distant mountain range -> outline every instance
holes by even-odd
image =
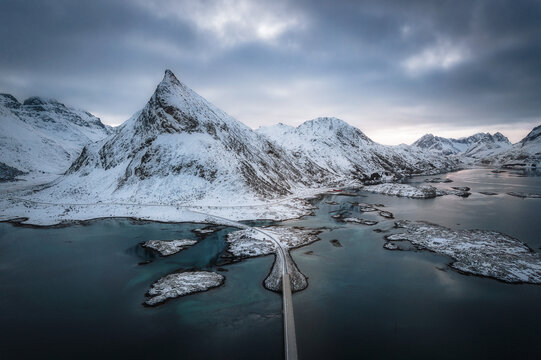
[[[374,173],[395,180],[405,175],[436,173],[449,170],[458,166],[458,162],[440,156],[414,147],[404,145],[398,146],[387,146],[376,143],[369,138],[360,130],[337,118],[323,117],[305,122],[296,128],[282,124],[259,128],[257,132],[264,135],[291,153],[300,161],[314,163],[338,181],[344,181],[348,179],[367,181]]]
[[[30,98],[21,103],[13,96],[6,94],[0,94],[0,170],[0,179],[11,180],[15,177],[25,173],[47,173],[61,175],[79,155],[84,145],[105,138],[114,132],[112,128],[103,124],[98,118],[87,112],[69,107],[55,100],[36,97]]]
[[[417,147],[446,155],[452,155],[461,154],[467,156],[489,152],[498,152],[499,150],[509,148],[511,144],[507,137],[498,132],[493,135],[489,133],[478,133],[471,136],[458,139],[441,137],[430,134],[425,135],[413,143],[412,145]]]
[[[35,196],[47,199],[97,200],[117,199],[141,202],[215,204],[220,202],[242,204],[294,194],[303,189],[396,180],[408,175],[440,173],[460,168],[466,163],[479,162],[495,163],[519,159],[539,162],[539,127],[519,143],[513,146],[503,134],[478,134],[462,139],[448,139],[426,134],[412,145],[386,146],[374,142],[360,130],[336,118],[319,118],[308,121],[295,128],[283,124],[252,130],[213,105],[178,80],[169,69],[145,107],[116,129],[103,125],[100,120],[89,113],[71,108],[53,100],[32,97],[21,104],[11,95],[0,95],[0,148],[2,152],[0,163],[0,180],[26,179],[24,174],[63,174],[37,192]]]
[[[446,156],[456,156],[463,163],[467,165],[489,165],[498,166],[515,164],[532,165],[541,163],[541,139],[538,137],[541,132],[541,125],[531,131],[526,137],[516,144],[511,144],[507,137],[498,132],[494,134],[486,133],[478,133],[471,136],[458,139],[440,137],[429,134],[425,135],[413,143],[412,146]]]
[[[536,127],[524,138],[519,142],[513,145],[504,151],[487,157],[480,161],[485,164],[502,165],[525,164],[529,166],[535,165],[538,169],[541,165],[541,125]]]

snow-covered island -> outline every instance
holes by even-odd
[[[469,188],[459,187],[454,187],[450,189],[441,189],[430,185],[424,184],[417,186],[413,186],[408,184],[394,183],[385,183],[381,184],[364,186],[362,190],[369,192],[387,195],[391,196],[404,197],[416,199],[428,199],[448,195],[455,195],[461,197],[468,197],[471,193]]]
[[[150,240],[143,243],[142,246],[146,248],[149,248],[157,252],[162,256],[169,256],[177,253],[197,243],[197,240],[185,239],[177,239],[175,240]]]
[[[235,257],[239,259],[266,255],[276,253],[276,245],[269,237],[274,238],[284,250],[289,267],[293,270],[290,274],[292,291],[299,291],[305,289],[308,285],[307,279],[298,269],[296,265],[289,255],[289,250],[307,245],[318,240],[318,230],[291,227],[271,226],[270,227],[245,229],[229,233],[227,236],[227,251]],[[281,272],[282,264],[279,256],[276,256],[275,262],[271,271],[263,283],[268,290],[281,291]]]
[[[433,178],[425,179],[424,182],[429,183],[450,183],[454,181],[448,178],[443,179],[438,177]]]
[[[351,223],[355,223],[365,225],[369,225],[369,226],[378,224],[378,221],[370,220],[357,217],[348,217],[341,219],[342,222]]]
[[[381,184],[365,186],[361,189],[368,192],[401,197],[405,197],[417,199],[426,199],[433,198],[438,196],[438,192],[436,188],[432,186],[423,184],[417,187],[410,185],[406,184],[392,183],[385,183]]]
[[[541,284],[541,257],[520,241],[509,236],[495,231],[475,230],[454,230],[438,225],[425,222],[417,222],[401,220],[395,222],[395,227],[406,231],[385,236],[387,242],[383,248],[390,250],[401,250],[400,241],[408,241],[418,248],[428,250],[451,257],[454,261],[449,265],[458,271],[470,274],[489,277],[511,283],[526,283]]]
[[[223,284],[226,279],[221,274],[205,271],[190,271],[188,272],[175,273],[164,276],[154,283],[151,286],[147,294],[149,297],[144,304],[150,306],[155,306],[166,301],[166,300],[175,298],[198,292],[206,291],[212,288],[217,287]]]

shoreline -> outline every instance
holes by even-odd
[[[236,221],[253,221],[266,220],[277,221],[294,220],[310,214],[313,209],[310,200],[326,194],[340,194],[331,192],[337,189],[362,189],[364,185],[354,180],[345,180],[335,186],[295,189],[292,194],[281,198],[264,201],[257,199],[247,199],[254,204],[246,205],[217,205],[195,204],[131,203],[121,200],[117,202],[69,203],[57,203],[45,201],[38,199],[19,197],[37,187],[33,186],[23,189],[16,189],[12,192],[6,192],[0,193],[0,205],[4,208],[0,212],[0,222],[6,222],[15,223],[19,226],[31,225],[40,228],[59,226],[68,226],[94,220],[113,218],[132,218],[138,221],[149,221],[167,223],[184,223],[188,222],[207,223],[213,223],[201,219],[201,214],[195,214],[199,211],[207,211],[208,215],[221,216]],[[460,168],[450,171],[440,171],[432,173],[410,174],[399,181],[391,182],[398,184],[409,178],[455,173],[469,168]],[[159,214],[149,209],[162,208],[169,210]],[[81,209],[84,207],[91,207],[91,209]],[[103,215],[104,211],[110,214]],[[73,211],[77,213],[68,214]]]
[[[234,221],[244,222],[251,221],[284,221],[300,219],[313,213],[314,208],[313,200],[317,200],[326,195],[345,195],[340,192],[332,192],[337,189],[345,190],[350,189],[362,190],[364,185],[350,183],[334,187],[311,188],[301,189],[295,193],[286,197],[256,204],[248,205],[208,205],[186,204],[140,203],[115,202],[107,203],[102,202],[90,203],[55,203],[11,196],[2,198],[2,195],[12,195],[13,193],[0,194],[0,203],[4,209],[0,211],[0,223],[8,223],[14,226],[33,228],[60,228],[79,225],[86,226],[94,222],[104,220],[125,219],[138,223],[152,222],[156,223],[173,224],[195,223],[200,224],[217,224],[216,221],[206,218],[215,216],[227,218]],[[497,168],[489,166],[474,166],[436,174],[412,174],[409,178],[457,173],[461,171],[481,169],[486,170]],[[393,182],[389,184],[401,184],[401,182]],[[155,211],[158,207],[165,211]],[[19,194],[19,189],[14,191]]]
[[[0,222],[6,222],[21,226],[33,226],[38,228],[59,227],[82,224],[96,220],[119,218],[126,218],[141,222],[148,221],[166,223],[184,223],[188,222],[213,224],[217,222],[207,218],[214,216],[223,217],[235,221],[258,221],[262,220],[281,221],[297,219],[310,214],[314,207],[308,201],[312,198],[317,197],[332,190],[332,188],[326,188],[303,189],[290,196],[265,202],[261,202],[249,205],[230,205],[226,206],[214,205],[183,204],[143,203],[113,202],[107,203],[102,202],[88,203],[56,203],[12,196],[0,198],[0,203],[3,208],[0,212]]]

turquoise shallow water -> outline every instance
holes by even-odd
[[[356,198],[332,195],[317,203],[316,215],[282,223],[288,226],[325,227],[320,241],[292,252],[299,267],[309,278],[309,288],[293,296],[300,358],[308,359],[349,358],[506,358],[540,358],[541,348],[538,338],[541,334],[541,285],[510,285],[495,280],[463,275],[448,268],[449,258],[427,252],[402,252],[383,250],[383,234],[374,232],[373,228],[390,229],[394,223],[372,214],[363,216],[381,221],[373,227],[335,222],[328,214],[353,201],[381,203],[399,219],[426,220],[457,229],[476,228],[501,231],[522,240],[538,252],[541,245],[541,199],[521,199],[506,195],[506,191],[528,191],[541,193],[541,178],[507,173],[494,174],[487,170],[468,170],[447,175],[455,182],[436,186],[470,186],[474,193],[467,199],[451,196],[428,200],[414,200],[362,193]],[[174,300],[156,308],[143,308],[144,294],[153,281],[175,270],[192,268],[217,270],[217,258],[224,248],[224,235],[233,229],[227,228],[206,237],[193,247],[171,257],[160,258],[138,246],[140,242],[151,239],[195,238],[190,230],[202,226],[195,224],[134,223],[124,219],[111,219],[66,227],[41,229],[16,227],[10,224],[0,223],[0,359],[121,357],[141,359],[151,356],[202,359],[211,358],[280,359],[283,355],[280,295],[264,290],[262,283],[273,262],[272,255],[225,266],[226,285],[210,291]],[[478,191],[496,191],[496,196],[480,195]],[[331,246],[330,239],[338,239],[343,247]],[[327,200],[336,200],[340,205],[327,205]],[[153,260],[149,265],[138,265],[144,260]],[[413,183],[423,182],[424,178],[414,178]]]

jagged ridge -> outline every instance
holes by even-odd
[[[412,146],[427,150],[447,156],[454,156],[466,165],[477,165],[481,164],[486,165],[499,166],[515,164],[530,165],[538,165],[541,161],[541,126],[536,126],[526,137],[516,144],[511,144],[507,137],[498,132],[493,135],[489,133],[479,133],[471,136],[458,139],[446,138],[435,136],[431,134],[425,135],[412,144]]]
[[[425,173],[433,173],[451,170],[457,166],[456,161],[444,158],[407,146],[386,146],[376,143],[369,138],[360,130],[337,118],[324,117],[307,121],[296,128],[282,124],[259,128],[258,132],[265,135],[294,154],[299,160],[313,162],[326,169],[335,176],[335,181],[341,181],[354,179],[365,181],[374,175],[378,178],[383,175],[396,179],[406,175]]]
[[[25,100],[22,104],[14,97],[8,94],[0,94],[0,147],[2,154],[2,164],[16,170],[10,174],[35,173],[63,174],[76,158],[85,144],[102,139],[112,133],[111,129],[103,124],[98,118],[87,112],[69,107],[55,100],[33,97]]]

